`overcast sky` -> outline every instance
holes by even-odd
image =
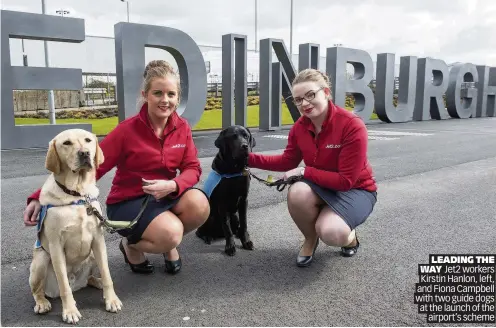
[[[410,55],[421,57],[432,57],[445,60],[448,64],[459,61],[483,65],[496,66],[496,0],[294,0],[293,52],[298,52],[298,44],[310,42],[320,44],[321,55],[325,56],[325,48],[338,43],[348,47],[364,50],[370,53],[374,62],[377,53],[388,52],[396,54],[396,62],[399,63],[399,56]],[[175,0],[129,0],[131,22],[174,27],[187,33],[200,45],[221,45],[222,34],[236,33],[248,35],[248,49],[254,49],[255,27],[255,0]],[[118,0],[46,0],[48,14],[54,14],[57,9],[69,9],[71,17],[85,18],[86,35],[113,37],[114,24],[127,20],[125,3]],[[95,70],[115,72],[113,40],[87,38],[84,52],[79,50],[82,45],[69,44],[55,49],[50,55],[55,66],[68,67],[80,67],[84,70]],[[258,0],[258,38],[279,38],[284,40],[288,49],[290,42],[290,0]],[[2,9],[41,13],[41,0],[2,0]],[[26,47],[31,65],[44,67],[42,42],[26,41]],[[14,39],[11,43],[12,65],[21,65],[20,41]],[[202,48],[206,60],[220,60],[220,52]],[[147,51],[147,60],[162,56],[160,52]]]

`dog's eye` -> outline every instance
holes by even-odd
[[[68,140],[63,143],[65,145],[72,145],[72,142]]]
[[[85,138],[85,141],[89,143],[89,142],[93,141],[89,138]]]

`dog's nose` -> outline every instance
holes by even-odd
[[[242,147],[244,149],[248,149],[248,144],[242,144],[241,148]]]
[[[90,153],[89,151],[85,151],[79,150],[78,152],[78,156],[81,158],[85,158],[89,157]]]

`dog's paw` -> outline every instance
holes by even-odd
[[[236,252],[235,242],[230,243],[228,242],[225,247],[225,253],[229,256],[234,256]]]
[[[243,232],[238,235],[238,237],[241,241],[242,245],[243,248],[247,250],[253,250],[254,248],[253,242],[251,241],[250,236],[248,232]]]
[[[206,244],[210,245],[213,239],[211,236],[203,236],[202,238]]]
[[[82,316],[75,305],[70,307],[66,308],[63,309],[62,318],[64,322],[68,323],[77,324],[82,317]]]
[[[110,297],[107,299],[105,299],[105,301],[106,311],[115,313],[121,310],[122,308],[122,303],[118,297],[114,294],[114,296]]]
[[[254,250],[254,246],[252,241],[250,240],[246,240],[248,241],[242,241],[242,247],[247,250]]]
[[[34,308],[34,312],[38,314],[43,314],[49,312],[51,309],[51,303],[45,298],[37,301],[35,306]]]

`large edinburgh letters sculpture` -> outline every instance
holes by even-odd
[[[437,59],[408,56],[400,57],[399,85],[397,107],[393,105],[394,82],[394,54],[382,53],[377,56],[375,95],[370,86],[374,69],[372,59],[366,51],[342,47],[331,47],[326,49],[326,70],[331,82],[333,99],[339,106],[344,106],[346,95],[351,93],[355,98],[355,113],[367,123],[374,110],[381,121],[393,123],[434,119],[496,116],[496,69],[486,66],[463,64],[454,65],[450,70],[445,62]],[[48,143],[57,133],[68,128],[78,127],[91,131],[91,124],[15,126],[12,90],[46,90],[51,89],[82,90],[82,69],[11,66],[9,38],[15,38],[80,43],[85,40],[84,20],[80,19],[1,10],[2,95],[1,106],[2,149],[41,147],[48,148]],[[119,122],[136,114],[142,76],[145,65],[145,47],[153,47],[165,50],[172,54],[178,65],[181,81],[182,93],[178,113],[194,126],[199,122],[205,108],[207,93],[207,75],[204,59],[198,46],[190,36],[179,30],[167,27],[128,23],[119,23],[114,26],[118,108]],[[282,100],[286,103],[293,120],[297,120],[301,116],[291,99],[290,86],[297,72],[282,40],[267,38],[260,41],[260,115],[259,128],[263,131],[280,129],[282,124]],[[238,34],[227,34],[222,36],[222,79],[223,85],[222,128],[233,124],[247,125],[247,36]],[[319,67],[319,45],[307,43],[299,46],[298,70]],[[353,65],[355,73],[349,79],[346,70],[347,63]],[[463,82],[473,83],[475,88],[464,88]]]
[[[137,113],[137,102],[140,91],[145,64],[145,47],[151,47],[165,50],[172,54],[178,66],[181,82],[181,99],[177,112],[193,126],[200,120],[206,103],[207,91],[207,76],[205,64],[200,49],[192,39],[185,33],[179,30],[167,27],[129,23],[119,23],[114,26],[115,36],[115,47],[117,82],[117,94],[119,113],[119,122]]]
[[[1,10],[1,57],[2,67],[1,88],[2,92],[1,103],[1,138],[2,149],[41,147],[47,147],[50,140],[58,133],[69,128],[81,128],[91,131],[91,124],[61,125],[48,125],[16,126],[14,118],[13,91],[17,89],[26,90],[46,90],[50,89],[77,90],[82,89],[82,73],[81,69],[11,66],[9,38],[18,38],[66,42],[84,42],[85,36],[84,19],[79,19]]]

